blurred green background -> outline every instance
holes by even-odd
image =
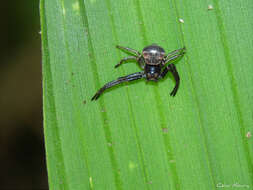
[[[1,28],[0,32],[1,36],[0,51],[0,114],[1,127],[0,130],[0,147],[1,151],[0,158],[1,167],[0,190],[11,189],[48,189],[47,177],[44,150],[42,120],[42,94],[41,71],[40,31],[39,14],[39,0],[28,0],[24,1],[16,0],[10,1],[1,1],[0,12]]]

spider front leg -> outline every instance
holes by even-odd
[[[131,48],[121,46],[117,45],[116,47],[119,49],[127,51],[129,53],[133,54],[137,57],[140,57],[141,55],[138,51]]]
[[[184,47],[173,51],[169,53],[168,54],[165,59],[166,60],[170,58],[168,57],[170,57],[178,53],[179,53],[179,56],[184,54],[186,50],[186,49],[185,45]]]
[[[138,58],[134,56],[128,56],[130,57],[126,57],[122,59],[121,59],[119,63],[115,65],[115,69],[116,68],[122,64],[124,62],[130,60],[134,60],[138,61]]]
[[[121,59],[119,63],[115,65],[115,68],[119,67],[124,61],[133,60],[137,61],[137,62],[142,69],[144,69],[145,65],[142,55],[141,57],[129,56],[130,57],[126,57],[122,59]]]
[[[177,54],[179,55],[175,55],[169,58],[166,58],[164,61],[164,65],[167,64],[167,63],[172,61],[184,55],[182,54]]]
[[[160,76],[163,78],[165,77],[169,70],[171,72],[176,82],[176,84],[173,90],[170,94],[171,96],[175,96],[178,90],[180,82],[180,78],[178,73],[174,64],[171,64],[167,66],[162,72]]]
[[[142,56],[138,51],[127,47],[117,46],[116,47],[122,50],[124,50],[128,52],[129,53],[134,54],[134,56],[124,57],[126,58],[121,59],[119,63],[115,65],[115,68],[119,67],[123,62],[130,60],[134,60],[138,62],[139,66],[143,69],[144,69],[144,63],[142,57]]]
[[[92,100],[97,100],[102,93],[107,89],[121,83],[131,81],[140,79],[145,77],[145,76],[144,72],[136,72],[138,73],[134,73],[123,77],[120,77],[116,80],[110,82],[106,84],[101,88],[97,91],[97,93],[93,96],[91,100],[94,101]]]

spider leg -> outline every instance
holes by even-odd
[[[186,49],[185,45],[184,47],[173,51],[169,53],[168,54],[165,59],[168,59],[169,57],[178,53],[182,54],[181,55],[185,53]]]
[[[135,54],[135,56],[140,57],[141,55],[138,51],[130,48],[117,45],[116,47],[119,49],[124,50],[132,54]]]
[[[123,77],[119,77],[119,78],[113,81],[109,82],[106,84],[96,92],[96,93],[92,98],[91,100],[94,101],[92,100],[97,100],[102,93],[107,89],[121,83],[126,82],[127,82],[140,79],[145,77],[145,76],[144,72],[136,72],[138,73],[134,73]]]
[[[122,64],[124,62],[130,60],[134,60],[138,61],[138,58],[135,56],[128,56],[130,57],[126,57],[122,59],[121,59],[119,63],[115,65],[115,69],[116,68]]]
[[[174,64],[169,64],[162,72],[160,76],[163,78],[165,77],[169,70],[171,72],[176,82],[176,84],[174,88],[170,94],[171,96],[175,96],[178,90],[178,89],[180,82],[180,78],[178,73]]]
[[[171,61],[172,61],[184,55],[182,54],[179,54],[175,55],[166,59],[165,58],[164,65]]]
[[[119,63],[115,65],[115,68],[119,67],[124,61],[133,60],[137,61],[137,62],[142,69],[144,69],[145,65],[144,61],[142,56],[138,57],[134,56],[128,56],[130,57],[126,57],[122,59],[121,59]]]

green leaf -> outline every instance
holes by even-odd
[[[214,189],[223,186],[227,189],[238,187],[250,189],[253,185],[253,143],[250,135],[253,131],[253,57],[252,50],[253,22],[253,0],[210,0],[198,0],[194,1],[180,0],[126,0],[122,1],[104,0],[41,0],[41,17],[43,60],[43,81],[44,123],[47,163],[50,189],[56,190],[69,189],[73,190],[84,189],[155,189],[175,189],[179,190]],[[116,45],[126,46],[140,51],[146,46],[156,42],[168,52],[186,46],[188,52],[176,65],[181,78],[180,88],[174,99],[169,94],[175,84],[171,74],[159,83],[138,81],[118,86],[106,91],[97,101],[91,102],[91,98],[102,85],[121,76],[140,71],[137,63],[127,63],[114,70],[114,65],[127,54],[115,48]]]

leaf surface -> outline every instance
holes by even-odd
[[[252,188],[253,171],[252,158],[253,143],[250,134],[253,130],[253,56],[252,52],[253,44],[252,36],[253,32],[253,1],[249,0],[228,1],[222,0],[205,1],[169,0],[128,0],[120,1],[104,0],[41,0],[41,21],[42,33],[44,125],[47,161],[50,189],[162,189],[214,189],[224,184],[230,187],[241,185],[245,188]],[[115,48],[116,45],[126,46],[140,51],[146,46],[156,42],[168,52],[186,46],[188,52],[176,64],[181,80],[180,88],[174,99],[169,95],[175,84],[171,74],[157,83],[140,81],[124,84],[106,91],[97,101],[91,102],[91,98],[102,85],[121,76],[136,72],[141,70],[136,63],[128,62],[114,70],[114,65],[127,54]]]

